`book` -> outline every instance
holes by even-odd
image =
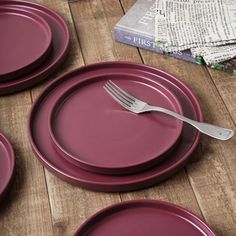
[[[114,27],[114,36],[115,40],[122,43],[149,50],[162,54],[167,54],[183,60],[198,64],[205,64],[204,60],[200,57],[195,57],[191,54],[190,50],[186,50],[179,52],[168,53],[163,50],[155,41],[155,24],[156,4],[156,0],[137,0],[137,1],[120,20]],[[219,70],[228,72],[236,75],[236,69],[235,58],[230,60],[222,63],[210,65],[209,67]]]

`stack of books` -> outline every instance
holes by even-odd
[[[156,4],[156,0],[138,0],[121,19],[115,26],[114,31],[116,41],[138,47],[153,51],[158,53],[165,54],[191,62],[198,64],[206,65],[204,61],[201,57],[195,57],[191,54],[190,50],[186,50],[181,52],[168,53],[163,51],[162,48],[157,45],[155,41],[155,24]],[[219,70],[228,72],[232,74],[236,74],[236,59],[232,59],[227,61],[216,64],[209,65],[211,66],[209,67]]]

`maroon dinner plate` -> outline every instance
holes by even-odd
[[[33,13],[38,15],[43,18],[47,22],[51,29],[52,33],[52,49],[49,56],[43,64],[27,74],[19,77],[16,79],[0,83],[0,95],[12,93],[25,89],[34,85],[40,82],[44,79],[56,69],[60,64],[65,57],[68,51],[69,41],[69,33],[68,28],[63,18],[54,11],[46,7],[39,4],[27,1],[7,0],[0,0],[0,7],[14,8],[19,9],[26,10]]]
[[[184,124],[181,136],[178,144],[168,157],[160,163],[144,171],[128,175],[103,175],[87,171],[77,166],[58,155],[52,142],[49,130],[49,118],[50,112],[53,106],[65,90],[70,88],[75,85],[80,81],[89,82],[90,78],[94,78],[104,76],[110,76],[111,80],[115,76],[126,77],[130,76],[133,77],[150,79],[151,81],[155,81],[170,90],[178,99],[182,107],[183,113],[185,116],[198,121],[203,121],[202,113],[198,102],[191,90],[184,84],[173,76],[155,68],[145,65],[127,62],[106,62],[89,65],[79,68],[62,76],[50,84],[41,94],[37,99],[32,107],[28,122],[28,129],[30,142],[35,153],[38,158],[44,166],[61,178],[69,182],[77,185],[83,187],[99,191],[107,191],[111,192],[122,191],[128,191],[147,187],[159,182],[169,177],[185,165],[190,158],[191,153],[195,150],[200,138],[200,133],[190,125]],[[111,99],[112,106],[118,107]],[[118,110],[124,113],[119,106]],[[96,122],[96,117],[93,117],[93,121]]]
[[[42,63],[47,57],[51,49],[52,39],[52,35],[51,30],[47,22],[43,18],[32,12],[25,10],[15,8],[0,8],[0,53],[0,82],[1,82],[16,78],[34,69]]]
[[[85,81],[80,81],[70,89],[66,89],[64,93],[58,99],[50,112],[50,124],[49,128],[55,147],[62,156],[76,165],[89,171],[105,174],[131,174],[149,168],[163,160],[176,144],[180,136],[183,126],[183,122],[162,113],[155,112],[138,115],[124,109],[109,96],[103,87],[107,80],[111,79],[118,85],[127,91],[144,100],[151,104],[163,107],[176,112],[182,115],[182,108],[177,98],[167,88],[160,84],[155,80],[129,75],[111,74],[113,75],[100,75],[89,78]]]
[[[4,135],[0,133],[0,200],[2,199],[7,191],[9,186],[10,186],[14,170],[15,164],[15,158],[13,149],[10,143]]]
[[[183,208],[176,205],[161,201],[153,200],[136,200],[132,201],[127,201],[112,205],[98,212],[83,223],[74,235],[75,236],[145,236],[172,236],[176,235],[187,236],[216,236],[214,232],[210,228],[210,227],[194,214]]]

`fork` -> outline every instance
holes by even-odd
[[[137,114],[153,111],[161,112],[176,118],[187,123],[191,125],[197,129],[201,132],[211,137],[221,140],[227,140],[231,138],[234,134],[233,130],[220,127],[210,124],[196,121],[183,116],[177,113],[162,107],[154,106],[150,105],[145,102],[138,99],[125,91],[118,86],[113,82],[110,79],[103,87],[110,96],[118,103],[123,107],[128,110]]]

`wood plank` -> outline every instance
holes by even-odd
[[[47,84],[54,80],[59,76],[60,76],[68,71],[75,69],[77,67],[84,65],[84,63],[79,43],[78,42],[75,30],[74,29],[73,21],[71,17],[69,6],[67,1],[63,1],[55,0],[51,1],[43,0],[33,0],[33,1],[41,4],[48,7],[56,12],[61,15],[66,22],[68,26],[70,35],[70,47],[68,55],[64,61],[55,72],[48,77],[47,80],[39,85],[32,89],[32,96],[34,101],[36,98],[45,87]]]
[[[13,145],[16,158],[16,169],[12,186],[9,192],[3,202],[1,202],[0,215],[0,235],[52,235],[52,230],[50,209],[43,168],[34,158],[29,143],[25,126],[26,126],[26,116],[32,103],[31,98],[30,91],[26,90],[18,93],[0,97],[0,131],[4,133],[9,139]]]
[[[119,194],[102,193],[91,191],[77,187],[67,183],[52,175],[51,173],[47,172],[47,182],[49,191],[50,201],[52,212],[53,227],[54,231],[54,235],[59,236],[69,235],[73,235],[78,228],[85,220],[98,211],[103,208],[107,206],[120,201]]]
[[[236,102],[235,104],[236,98],[236,92],[235,94],[236,88],[236,80],[235,75],[232,75],[224,72],[220,72],[209,68],[208,70],[215,84],[220,95],[223,99],[226,106],[235,124],[236,124]]]
[[[232,140],[225,142],[216,141],[207,137],[203,137],[201,144],[202,148],[202,154],[198,163],[191,164],[187,166],[188,174],[202,212],[207,222],[214,227],[219,235],[233,235],[231,234],[235,229],[235,217],[236,201],[235,203],[236,158],[235,147],[236,143],[235,136]],[[205,118],[207,122],[216,124],[224,127],[235,128],[235,127],[221,97],[219,95],[211,79],[204,68],[200,66],[178,60],[178,59],[164,57],[159,55],[155,57],[158,62],[158,64],[153,61],[154,54],[142,51],[140,52],[143,55],[144,61],[155,66],[158,66],[164,70],[169,72],[182,80],[193,90],[200,102]],[[225,204],[227,201],[227,208]]]
[[[34,157],[31,150],[28,139],[25,126],[26,124],[26,114],[28,113],[30,106],[28,105],[24,105],[20,106],[15,106],[0,109],[1,116],[0,117],[0,129],[9,139],[12,142],[16,157],[16,170],[13,185],[3,202],[1,202],[0,213],[0,234],[5,236],[20,235],[52,235],[52,231],[50,209],[47,192],[43,169],[39,162]]]
[[[171,178],[167,180],[162,183],[155,186],[154,187],[142,190],[130,192],[131,193],[125,193],[121,194],[121,197],[122,201],[127,200],[143,199],[147,199],[160,200],[170,202],[186,208],[200,217],[203,218],[202,214],[199,207],[189,183],[188,178],[184,169],[183,169]]]
[[[82,50],[83,56],[86,64],[95,63],[101,61],[124,60],[132,61],[137,62],[141,62],[140,56],[137,51],[127,45],[121,44],[114,41],[113,28],[123,14],[123,10],[121,8],[118,0],[106,1],[100,0],[96,1],[92,0],[93,1],[79,1],[70,3],[71,9],[73,16],[77,33]]]
[[[234,229],[236,232],[235,223],[235,216],[236,204],[235,200],[236,160],[236,154],[235,149],[236,141],[235,137],[227,142],[218,141],[204,136],[201,142],[201,153],[198,162],[187,165],[187,171],[190,181],[204,217],[211,226],[216,230],[219,235],[231,235]],[[201,105],[205,119],[207,122],[216,124],[220,126],[236,129],[230,115],[227,110],[222,99],[215,87],[205,68],[191,63],[181,61],[177,59],[164,56],[141,50],[141,54],[145,62],[156,67],[158,67],[174,75],[186,83],[192,90],[197,97]],[[224,206],[227,201],[227,207]]]
[[[204,217],[207,221],[216,231],[220,235],[232,235],[232,232],[236,232],[235,216],[236,204],[235,198],[236,162],[236,156],[235,147],[236,141],[235,137],[229,141],[225,142],[221,142],[207,137],[202,137],[201,146],[201,152],[199,161],[187,165],[187,173],[197,199]],[[146,63],[162,69],[174,75],[186,83],[190,87],[197,97],[201,105],[205,118],[207,122],[230,128],[236,129],[227,110],[223,101],[227,101],[228,108],[231,112],[232,117],[235,105],[229,105],[233,92],[234,85],[231,86],[229,82],[225,84],[220,94],[220,96],[205,67],[186,62],[166,56],[160,55],[144,50],[140,50],[143,59]],[[135,1],[121,1],[126,11]],[[214,71],[219,77],[221,72]],[[220,85],[223,86],[223,81]]]
[[[24,92],[16,95],[0,98],[0,130],[7,134],[13,144],[17,154],[17,172],[12,189],[0,211],[0,234],[7,235],[72,235],[80,224],[91,215],[102,208],[115,202],[133,199],[160,199],[169,201],[187,208],[206,220],[216,230],[219,235],[234,235],[236,231],[235,226],[236,203],[235,198],[235,158],[235,138],[226,143],[203,137],[200,149],[195,154],[195,161],[170,179],[160,184],[148,189],[122,194],[114,194],[93,192],[70,185],[51,174],[46,170],[46,183],[44,176],[43,168],[32,154],[24,128],[25,122],[25,116],[28,112],[30,100],[29,92]],[[123,14],[119,0],[83,0],[71,3],[69,8],[67,1],[55,0],[50,1],[42,0],[34,0],[48,6],[63,15],[70,27],[72,48],[68,58],[60,69],[48,79],[52,80],[63,73],[81,65],[106,60],[125,60],[142,62],[138,50],[134,47],[114,42],[113,35],[113,27]],[[222,76],[219,72],[210,72],[213,78],[213,83],[206,69],[203,67],[165,56],[155,54],[144,50],[140,50],[143,60],[148,64],[162,69],[176,76],[187,84],[194,91],[200,102],[207,121],[227,127],[234,127],[231,117],[235,120],[235,105],[229,100],[234,97],[234,87],[233,78],[218,81],[217,78]],[[33,99],[35,99],[48,81],[32,90]],[[126,0],[121,2],[126,11],[136,0]],[[73,14],[77,35],[76,34],[70,12],[70,7]]]
[[[26,90],[22,92],[10,95],[8,95],[0,96],[0,108],[5,108],[9,107],[18,106],[29,104],[31,104],[31,101],[30,92]]]
[[[113,27],[123,15],[123,11],[118,0],[93,0],[91,1],[80,1],[70,4],[74,20],[84,57],[85,63],[92,63],[96,61],[107,60],[126,60],[138,62],[142,62],[139,53],[135,47],[133,47],[115,42],[113,38]],[[184,206],[201,216],[201,213],[185,171],[184,170],[177,175],[176,175],[171,179],[152,188],[147,189],[130,193],[121,194],[122,200],[141,198],[164,199]],[[88,39],[92,39],[92,41],[88,41]]]
[[[47,185],[50,201],[52,215],[53,229],[54,235],[61,236],[68,235],[72,235],[82,222],[97,211],[110,204],[121,200],[120,199],[119,195],[91,192],[69,184],[54,176],[45,169]],[[65,18],[69,26],[71,39],[71,50],[62,68],[61,68],[54,74],[49,77],[50,81],[60,75],[77,67],[84,65],[82,54],[73,24],[73,21],[70,14],[70,10],[67,2],[55,0],[50,2],[45,0],[40,2],[55,10]],[[35,99],[48,82],[48,81],[43,84],[32,91],[34,100]]]

